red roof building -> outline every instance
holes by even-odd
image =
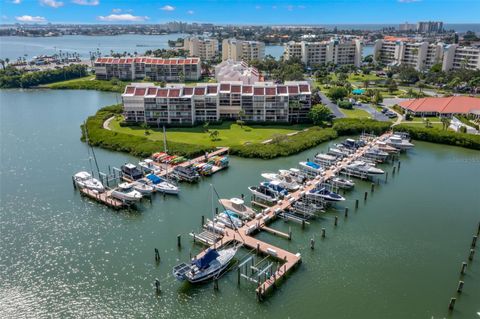
[[[432,97],[408,100],[399,103],[399,106],[406,111],[415,115],[440,115],[463,114],[478,114],[480,111],[480,98],[465,96],[453,96],[451,97],[442,97],[438,98]]]

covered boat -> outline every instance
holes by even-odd
[[[100,193],[105,191],[105,189],[101,182],[94,178],[89,173],[85,171],[81,171],[81,172],[76,173],[73,178],[76,186],[80,188],[85,188],[91,190],[96,191]]]
[[[323,171],[323,170],[320,165],[314,162],[306,161],[308,162],[299,162],[299,167],[302,172],[308,176],[312,178],[316,177],[316,176],[321,174]]]
[[[319,189],[314,189],[309,192],[309,195],[317,196],[327,201],[337,202],[340,201],[344,201],[345,199],[344,197],[334,192],[328,190],[328,189],[324,187]]]
[[[219,199],[219,203],[227,210],[232,211],[236,213],[243,219],[251,219],[255,217],[256,212],[251,208],[245,205],[243,200],[239,198],[233,198],[229,199]]]
[[[179,187],[158,176],[153,174],[150,174],[145,177],[151,182],[151,184],[155,189],[157,191],[162,192],[168,194],[178,194],[179,192]]]

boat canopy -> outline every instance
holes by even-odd
[[[244,203],[245,202],[241,199],[237,198],[231,198],[230,200],[233,204],[238,205],[243,205]]]
[[[87,179],[91,178],[91,176],[88,172],[82,171],[77,173],[74,176],[81,179]]]
[[[306,165],[315,169],[320,169],[320,165],[317,164],[313,162],[306,162]]]
[[[219,255],[218,252],[214,249],[208,249],[204,256],[196,260],[195,259],[195,264],[199,269],[203,269],[208,267],[212,261],[216,259]]]
[[[146,176],[150,181],[152,181],[153,184],[157,184],[163,181],[162,180],[162,179],[157,176],[153,174],[150,174]]]

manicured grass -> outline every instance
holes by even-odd
[[[360,74],[358,75],[353,73],[349,75],[348,80],[350,82],[355,82],[374,81],[380,80],[383,78],[381,78],[375,74],[366,74],[368,75]]]
[[[425,123],[421,122],[418,122],[402,121],[401,124],[402,125],[410,126],[420,128],[426,128]],[[442,130],[443,128],[443,124],[441,123],[430,123],[430,125],[434,128]]]
[[[411,117],[411,120],[409,121],[404,121],[407,123],[414,123],[412,122],[420,123],[424,123],[427,118],[430,122],[439,122],[441,121],[439,117],[426,117],[424,118],[416,116],[417,117]]]
[[[371,118],[371,115],[367,112],[361,109],[354,109],[350,110],[346,109],[340,109],[342,113],[344,113],[347,117],[348,118]]]
[[[243,128],[236,124],[231,122],[226,122],[219,125],[210,125],[208,128],[209,132],[205,132],[203,126],[180,128],[167,128],[167,137],[168,141],[208,146],[234,146],[243,145],[249,143],[260,143],[266,140],[270,139],[276,135],[283,135],[304,129],[310,125],[260,126],[243,126]],[[153,128],[149,129],[150,134],[145,136],[145,130],[139,127],[121,127],[120,124],[122,117],[118,117],[110,123],[110,127],[113,131],[132,135],[141,136],[156,141],[163,141],[163,133],[162,129]],[[210,132],[215,130],[219,132],[218,140],[213,141],[210,137]]]
[[[89,76],[87,77],[81,78],[67,81],[57,82],[46,85],[46,87],[53,89],[73,89],[96,90],[103,91],[116,92],[123,93],[125,86],[131,83],[131,81],[118,81],[114,84],[112,81],[96,80],[94,76]]]

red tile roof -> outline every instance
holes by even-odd
[[[97,58],[96,63],[120,64],[130,64],[134,62],[136,63],[159,64],[171,65],[180,64],[198,64],[200,59],[186,59],[182,58],[168,59],[156,58],[146,57],[124,58],[119,58],[105,57],[103,58]]]
[[[264,90],[266,91],[265,95],[272,96],[276,95],[276,88],[274,87],[268,87]]]
[[[208,94],[216,94],[217,92],[218,87],[217,86],[213,86],[209,85],[207,91]]]
[[[220,86],[220,91],[230,91],[230,84],[226,83],[222,83]]]
[[[125,94],[133,94],[135,90],[135,87],[133,86],[127,86],[125,90]]]
[[[244,85],[243,87],[242,85],[242,93],[245,94],[251,94],[253,90],[253,87],[248,85]]]
[[[239,85],[232,85],[231,88],[231,92],[234,93],[240,93],[241,91],[241,86]]]
[[[179,97],[180,95],[180,89],[169,89],[168,97]]]
[[[191,87],[185,87],[183,90],[183,95],[191,95],[193,94],[193,90],[195,90]]]
[[[261,96],[259,95],[264,95],[264,88],[262,87],[258,88],[260,87],[255,87],[254,90],[254,95]]]
[[[149,87],[147,91],[147,95],[156,95],[157,89],[156,87]]]
[[[135,91],[134,95],[137,96],[141,96],[145,95],[146,89],[147,88],[139,88],[138,86],[135,90]]]
[[[287,87],[285,86],[277,86],[278,95],[279,94],[287,94]]]
[[[168,93],[168,89],[160,88],[162,89],[158,89],[157,91],[157,95],[155,96],[160,97],[167,97]]]
[[[300,90],[301,91],[299,92],[306,93],[310,92],[310,88],[309,85],[304,84],[300,84],[299,86]]]
[[[206,88],[204,87],[196,87],[194,92],[195,92],[194,94],[198,96],[206,94],[205,93]]]
[[[289,94],[297,94],[299,93],[298,86],[294,85],[296,86],[288,86],[288,90]]]
[[[470,113],[474,111],[480,112],[480,98],[471,97],[465,96],[451,96],[453,97],[429,98],[423,98],[404,101],[399,103],[402,108],[407,109],[414,112],[437,113],[442,113],[446,114],[451,113],[464,113],[462,114]]]

